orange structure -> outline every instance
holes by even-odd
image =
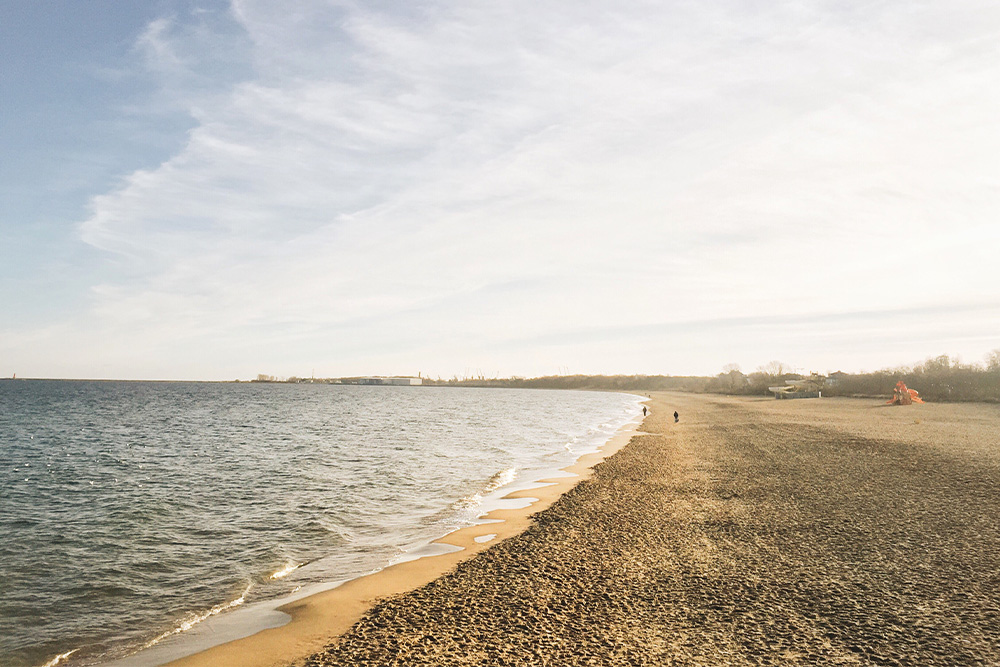
[[[908,388],[901,379],[896,385],[893,392],[893,397],[886,403],[894,405],[909,405],[913,403],[925,403],[918,395],[918,391]]]

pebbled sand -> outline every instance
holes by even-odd
[[[884,408],[876,402],[845,399],[782,401],[654,393],[651,415],[626,447],[597,467],[592,475],[535,516],[523,533],[502,541],[418,589],[379,602],[341,638],[300,665],[1000,665],[1000,407],[981,405],[932,405]],[[676,408],[682,413],[679,425],[669,416]]]

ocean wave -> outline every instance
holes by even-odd
[[[74,649],[65,653],[58,655],[51,660],[45,663],[42,667],[54,667],[67,658],[78,651],[80,649]]]
[[[284,578],[294,571],[302,567],[305,563],[288,562],[282,569],[276,571],[269,575],[269,580],[275,580]]]
[[[482,503],[483,497],[511,483],[516,478],[517,470],[512,467],[500,471],[492,475],[487,482],[480,490],[473,494],[468,495],[460,499],[453,504],[453,509],[461,510],[476,507]]]
[[[142,650],[147,649],[172,636],[185,632],[200,623],[214,616],[242,605],[254,585],[251,581],[247,586],[240,597],[226,603],[220,604],[201,614],[193,614],[187,619],[171,630],[165,632],[144,644]]]
[[[483,490],[484,493],[490,493],[511,483],[516,478],[516,468],[512,467],[498,472],[492,476]]]

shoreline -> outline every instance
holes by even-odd
[[[559,474],[513,484],[516,488],[496,499],[501,506],[478,516],[475,524],[457,529],[405,555],[398,561],[380,570],[353,579],[308,587],[319,591],[301,593],[285,603],[280,599],[255,610],[259,615],[252,634],[201,649],[188,655],[157,663],[177,667],[195,667],[221,665],[260,667],[287,665],[317,652],[346,631],[380,600],[414,590],[436,579],[487,549],[524,531],[531,523],[532,517],[550,506],[561,496],[592,475],[594,466],[623,448],[641,427],[643,418],[637,414],[594,451],[583,453],[572,465],[557,469]],[[150,656],[146,650],[107,665],[145,664],[138,656]],[[642,406],[650,400],[643,395]]]
[[[800,401],[687,396],[654,392],[653,411],[629,443],[535,519],[529,529],[410,593],[381,601],[344,635],[304,663],[305,667],[384,665],[473,667],[480,665],[635,665],[1000,664],[1000,591],[990,584],[1000,566],[1000,528],[993,519],[1000,508],[999,412],[992,406],[925,405],[892,409],[873,402],[847,399]]]

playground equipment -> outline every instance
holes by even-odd
[[[901,379],[897,384],[893,391],[893,397],[886,403],[892,405],[909,405],[913,403],[925,403],[918,395],[918,391],[908,388]]]

